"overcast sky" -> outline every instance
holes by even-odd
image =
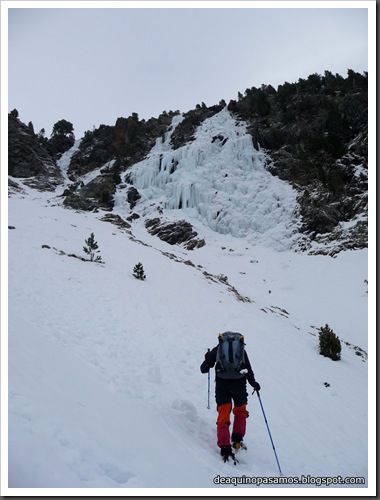
[[[244,2],[244,8],[237,8],[241,3],[228,3],[229,8],[220,8],[221,2],[208,2],[209,8],[199,8],[207,2],[194,2],[192,8],[180,8],[183,2],[170,2],[171,8],[164,8],[160,2],[155,2],[155,8],[130,8],[130,2],[118,2],[119,8],[110,8],[111,2],[102,3],[103,8],[93,8],[93,2],[41,2],[44,8],[37,8],[33,2],[24,2],[29,8],[11,8],[19,2],[8,2],[8,111],[17,108],[21,120],[25,123],[32,121],[36,133],[43,127],[49,137],[54,123],[64,118],[73,124],[76,137],[81,138],[85,131],[102,124],[113,125],[119,116],[127,117],[134,111],[142,118],[156,117],[164,110],[179,110],[184,113],[203,101],[208,106],[233,99],[248,88],[269,84],[275,87],[286,82],[295,82],[314,73],[323,74],[326,69],[346,77],[348,68],[361,73],[368,70],[368,2],[319,2],[317,8],[306,8],[311,2],[296,2],[297,8],[288,8],[286,1],[283,8],[257,8],[258,2]],[[334,3],[345,8],[326,8]],[[75,8],[79,3],[87,8]],[[139,1],[139,5],[153,5]],[[365,8],[347,8],[352,5]],[[51,8],[58,5],[64,8]]]

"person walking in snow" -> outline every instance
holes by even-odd
[[[246,447],[243,442],[246,430],[246,420],[249,414],[246,408],[248,402],[246,386],[247,381],[257,392],[261,389],[260,385],[256,380],[247,354],[244,348],[244,336],[235,332],[226,332],[218,336],[219,342],[212,350],[208,350],[200,367],[201,373],[208,373],[215,365],[215,396],[218,414],[217,421],[217,441],[224,463],[231,457],[234,462],[236,460],[233,452]],[[230,435],[231,409],[234,416],[232,435]],[[232,411],[232,403],[234,406]]]

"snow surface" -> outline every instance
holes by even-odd
[[[195,142],[173,152],[168,142],[169,134],[158,142],[144,163],[145,175],[137,164],[134,175],[144,196],[139,209],[141,216],[128,231],[101,220],[103,212],[82,213],[62,207],[62,186],[54,193],[41,193],[21,184],[23,191],[9,197],[8,238],[8,402],[8,433],[2,432],[2,442],[9,444],[7,469],[2,469],[2,492],[12,495],[53,495],[65,487],[64,494],[90,495],[225,495],[236,494],[288,495],[321,494],[368,495],[373,489],[375,452],[368,438],[374,400],[368,400],[369,367],[373,367],[373,355],[368,334],[368,250],[340,252],[335,258],[291,252],[296,227],[293,189],[264,171],[262,153],[251,149],[243,128],[233,125],[225,112],[204,123]],[[365,477],[365,485],[260,485],[215,485],[215,477],[281,478],[257,395],[249,395],[246,443],[249,450],[240,453],[238,466],[222,463],[216,443],[216,412],[211,371],[211,409],[207,409],[207,377],[198,370],[207,349],[216,345],[218,333],[228,330],[243,332],[255,375],[262,387],[261,397],[284,478]],[[193,251],[170,245],[147,233],[143,220],[158,213],[159,206],[166,220],[188,219],[207,245]],[[335,362],[318,354],[318,329],[327,323],[342,340],[342,360]],[[215,186],[211,171],[220,165],[222,161],[236,161],[228,176],[237,178],[217,187],[220,196],[211,195],[204,212],[199,207]],[[85,262],[84,244],[92,231],[98,244],[102,263]],[[212,207],[217,200],[237,223],[213,226]],[[264,213],[267,231],[248,222],[269,195],[270,205]],[[130,211],[122,186],[115,195],[115,212],[125,218]],[[163,181],[172,158],[178,160],[176,180]],[[136,262],[142,262],[147,277],[145,281],[135,279],[132,272]],[[223,131],[229,137],[222,148],[209,140]],[[72,150],[61,159],[60,165],[65,179]],[[252,200],[245,199],[244,184],[248,185]],[[179,199],[189,208],[179,210]],[[222,152],[228,146],[239,153]],[[205,182],[198,182],[201,168]],[[193,183],[198,190],[185,190]]]

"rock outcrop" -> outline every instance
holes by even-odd
[[[53,158],[49,154],[45,148],[40,142],[32,127],[23,124],[19,119],[15,110],[8,115],[8,174],[13,177],[24,179],[24,183],[36,189],[43,191],[53,191],[63,180],[61,172]]]
[[[205,245],[205,241],[202,239],[197,239],[197,232],[195,231],[190,223],[184,220],[173,222],[164,222],[159,218],[146,220],[145,225],[150,234],[157,236],[162,240],[172,245],[178,245],[183,244],[188,250],[192,250],[196,248],[200,248]]]
[[[99,209],[108,210],[112,210],[114,205],[113,196],[116,190],[116,183],[111,175],[104,174],[98,176],[86,185],[80,186],[82,185],[75,182],[70,190],[70,188],[62,194],[65,196],[64,203],[67,206],[77,210],[90,211]]]

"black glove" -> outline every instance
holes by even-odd
[[[251,383],[251,384],[255,391],[256,390],[258,392],[260,391],[261,387],[259,383],[255,380]]]
[[[209,367],[206,362],[203,362],[201,366],[200,365],[200,369],[201,373],[208,373],[209,371]]]
[[[203,374],[209,372],[209,366],[207,361],[208,359],[208,353],[205,354],[205,359],[202,364],[201,363],[200,369]]]
[[[208,361],[210,354],[210,350],[209,348],[205,355],[205,359],[202,364],[201,363],[200,369],[202,373],[208,373],[210,368],[209,363],[208,365]]]

